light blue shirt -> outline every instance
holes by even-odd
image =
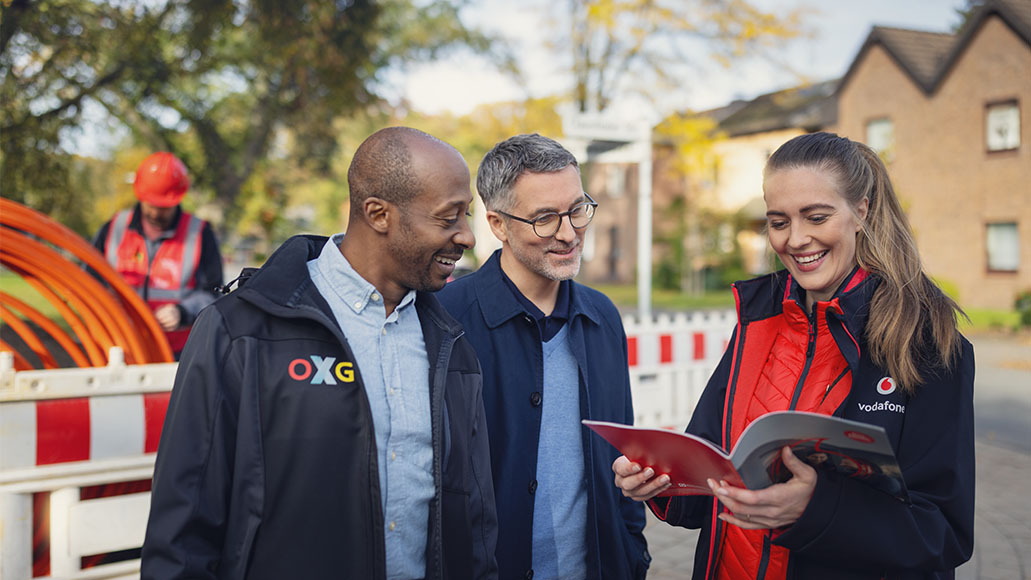
[[[543,342],[543,404],[537,460],[537,486],[534,498],[532,537],[532,563],[535,579],[583,580],[586,576],[587,498],[582,440],[579,368],[568,342],[570,324],[564,324],[550,341]]]
[[[320,294],[326,299],[354,354],[372,411],[378,460],[378,471],[384,520],[387,578],[392,579],[424,578],[426,574],[425,554],[430,501],[434,495],[433,462],[429,384],[429,366],[423,334],[415,306],[416,291],[409,291],[391,314],[386,316],[382,297],[373,285],[364,279],[354,270],[337,247],[345,234],[337,234],[330,239],[317,258],[308,262],[309,273]]]

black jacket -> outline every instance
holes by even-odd
[[[334,384],[314,384],[293,361],[316,356],[354,363],[354,356],[329,307],[309,277],[306,262],[317,257],[327,239],[323,237],[297,236],[288,240],[246,284],[201,313],[186,346],[175,380],[157,458],[150,516],[142,556],[142,578],[213,578],[254,579],[385,578],[385,547],[373,421],[359,368],[350,382],[340,379]],[[430,294],[418,293],[416,304],[429,358],[435,493],[430,505],[426,578],[456,579],[495,577],[496,518],[478,361],[458,325]]]
[[[834,296],[837,307],[825,309],[827,328],[852,373],[851,390],[833,415],[884,427],[896,453],[912,503],[904,503],[861,482],[820,470],[814,494],[803,514],[793,525],[770,535],[772,543],[790,549],[787,579],[941,579],[953,577],[954,569],[972,556],[974,528],[973,349],[965,338],[952,370],[921,361],[920,370],[926,382],[911,396],[899,388],[882,393],[877,387],[889,374],[872,361],[864,333],[871,297],[880,280],[872,275]],[[723,444],[728,402],[733,405],[735,392],[742,387],[742,367],[750,360],[776,359],[779,353],[774,341],[765,336],[764,322],[804,302],[796,283],[783,271],[734,285],[739,322],[725,355],[708,383],[686,431]],[[712,541],[726,524],[714,518],[714,500],[707,496],[682,496],[674,499],[656,498],[649,502],[659,517],[672,524],[701,530],[695,555],[694,579],[702,579],[719,554],[709,552]]]

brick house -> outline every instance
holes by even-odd
[[[682,223],[692,215],[738,215],[737,243],[744,254],[745,269],[754,274],[762,269],[764,207],[761,200],[761,171],[768,155],[786,140],[808,131],[829,130],[872,145],[886,159],[893,183],[913,226],[927,272],[951,291],[963,307],[1011,309],[1016,292],[1031,288],[1031,44],[1031,0],[989,0],[971,14],[964,28],[955,34],[874,27],[842,79],[771,93],[704,113],[714,119],[725,138],[714,145],[711,168],[685,177],[672,170],[676,153],[672,145],[657,138],[653,150],[653,274],[672,249],[660,239],[669,232],[698,230]],[[637,165],[610,161],[599,155],[585,176],[585,185],[603,204],[593,226],[581,278],[588,282],[633,281],[635,270]],[[696,262],[689,267],[704,267],[703,249],[695,248]],[[677,200],[689,200],[688,218],[678,209]],[[705,245],[685,235],[684,246]]]
[[[870,144],[885,157],[893,182],[913,227],[927,272],[954,292],[962,307],[1011,309],[1016,292],[1031,288],[1031,42],[1031,0],[990,0],[972,14],[964,28],[956,35],[874,27],[840,83],[838,91],[838,133]]]

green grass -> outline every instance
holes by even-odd
[[[55,307],[34,288],[18,275],[6,269],[0,269],[0,291],[13,296],[27,303],[48,318],[61,322],[60,316]]]
[[[651,297],[652,306],[653,310],[684,310],[726,308],[734,308],[734,299],[731,291],[708,292],[698,296],[690,295],[674,290],[653,289]],[[620,309],[629,310],[637,307],[637,285],[606,285],[591,285],[596,289],[607,295]]]
[[[989,309],[965,309],[966,314],[971,319],[969,323],[961,317],[960,322],[961,331],[966,332],[993,331],[1006,330],[1017,330],[1019,327],[1019,313],[1013,309],[1008,311]]]

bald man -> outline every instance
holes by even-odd
[[[330,237],[297,236],[284,243],[258,271],[200,315],[182,355],[157,456],[150,518],[142,556],[143,578],[369,578],[495,578],[497,573],[494,557],[497,527],[479,368],[474,350],[431,293],[443,287],[463,252],[475,244],[466,217],[472,199],[468,166],[454,147],[418,130],[395,126],[374,133],[357,149],[347,175],[351,194],[348,232]]]

